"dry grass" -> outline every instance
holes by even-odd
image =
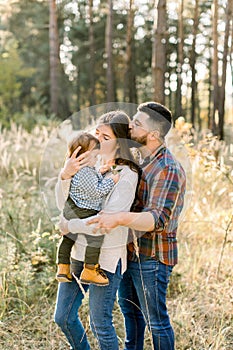
[[[0,347],[5,350],[14,349],[20,350],[35,349],[57,350],[68,349],[66,340],[53,321],[56,286],[54,279],[57,235],[45,212],[40,196],[38,171],[41,155],[51,133],[47,128],[33,130],[30,134],[12,124],[11,131],[1,131],[0,146],[0,236],[0,264],[1,268],[0,281]],[[231,218],[233,203],[232,168],[232,147],[227,147],[210,139],[203,141],[188,149],[192,156],[192,187],[188,188],[192,195],[186,214],[181,223],[179,231],[179,264],[175,267],[169,288],[168,305],[176,336],[176,350],[233,350],[233,281],[232,270],[233,242]],[[114,319],[119,339],[120,349],[123,349],[124,333],[123,318],[116,302],[114,313]],[[88,294],[80,312],[93,350],[98,348],[89,328],[88,317]],[[147,332],[145,342],[145,350],[151,350],[150,336]],[[211,141],[215,143],[215,150],[211,145]],[[225,165],[224,157],[228,162],[228,166]]]

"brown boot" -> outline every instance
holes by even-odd
[[[70,264],[58,264],[58,268],[56,276],[56,280],[59,282],[71,282],[72,280],[72,276],[70,272]]]
[[[95,264],[84,264],[84,268],[80,276],[80,281],[85,284],[93,284],[101,286],[105,286],[109,284],[109,281],[106,275],[102,269],[101,270],[99,264],[93,265]]]

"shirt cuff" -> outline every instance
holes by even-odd
[[[77,223],[72,220],[69,220],[68,223],[68,228],[69,232],[74,233],[78,233],[77,227]]]
[[[164,227],[161,227],[159,218],[158,217],[154,210],[152,210],[148,208],[149,209],[144,209],[143,212],[147,212],[152,214],[154,221],[154,230],[158,232],[159,231],[163,231],[164,229]]]

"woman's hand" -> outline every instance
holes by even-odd
[[[86,151],[86,152],[77,157],[77,155],[81,148],[81,146],[79,146],[72,154],[70,158],[67,159],[61,173],[61,179],[64,180],[70,179],[71,177],[81,169],[86,166],[88,166],[88,165],[90,158],[90,151]]]
[[[68,226],[68,220],[66,220],[61,214],[60,219],[58,223],[58,227],[61,233],[61,235],[65,235],[69,233]]]

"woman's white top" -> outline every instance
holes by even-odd
[[[103,205],[102,211],[109,213],[122,211],[123,212],[130,211],[130,209],[134,199],[138,178],[138,174],[127,166],[123,165],[124,166],[117,166],[117,170],[122,169],[120,172],[120,178],[118,182],[114,187],[107,197]],[[128,227],[118,226],[109,233],[105,235],[100,253],[99,262],[101,268],[113,273],[115,272],[119,259],[121,259],[122,265],[122,274],[126,270],[127,258],[127,249],[126,249],[128,234]],[[81,219],[76,218],[69,221],[68,226],[69,232],[76,233],[80,233],[72,249],[71,256],[72,258],[80,261],[84,261],[86,248],[87,244],[85,234],[92,235],[92,236],[101,234],[97,232],[95,235],[92,231],[95,225],[88,225],[84,224],[91,218]],[[57,207],[62,211],[69,194],[70,183],[71,179],[62,181],[60,175],[55,190]]]

